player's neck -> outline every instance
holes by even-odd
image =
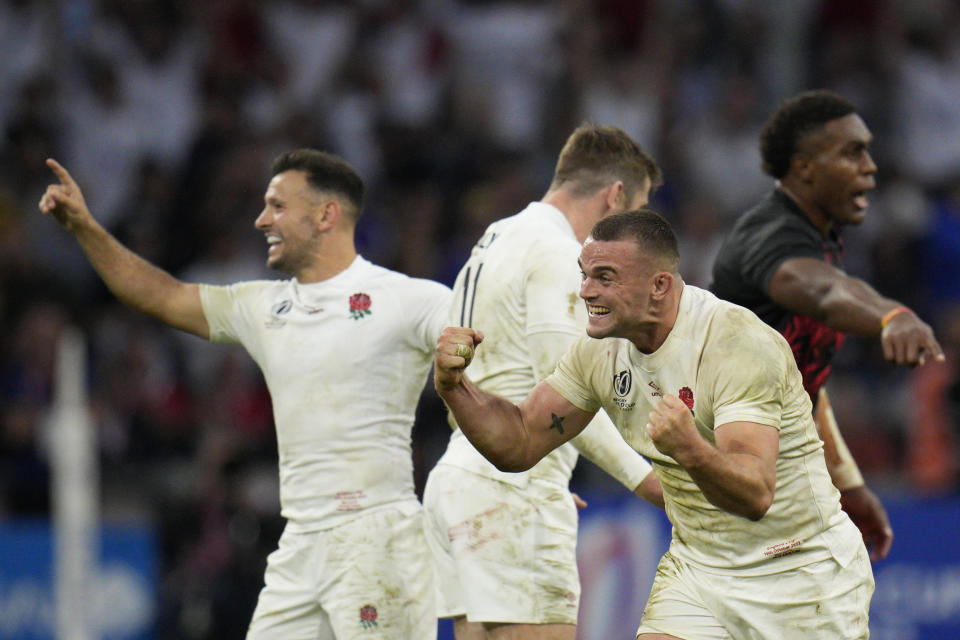
[[[299,282],[305,284],[322,282],[332,278],[350,267],[356,258],[357,254],[352,237],[348,240],[341,239],[337,242],[335,238],[327,238],[331,241],[320,244],[309,265],[300,269],[294,274]]]
[[[815,205],[806,198],[802,197],[802,190],[794,185],[786,184],[782,181],[779,181],[776,188],[797,205],[814,226],[820,231],[822,235],[827,236],[832,225],[832,220]]]
[[[679,308],[683,290],[685,285],[679,277],[675,281],[675,285],[668,296],[664,299],[662,305],[655,307],[651,310],[650,322],[645,324],[629,339],[640,352],[648,355],[654,353],[665,343],[676,323],[679,312]]]
[[[578,241],[582,244],[586,239],[594,224],[602,217],[603,211],[602,205],[595,202],[591,199],[574,196],[569,190],[562,188],[553,188],[548,191],[540,201],[544,203],[551,205],[560,211],[570,224]]]

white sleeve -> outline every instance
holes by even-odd
[[[570,441],[581,454],[616,479],[632,492],[652,470],[650,463],[645,459],[626,442],[605,411],[601,409],[583,431]]]
[[[256,281],[223,286],[200,284],[199,290],[203,312],[208,324],[210,333],[209,338],[212,342],[228,344],[234,344],[243,343],[245,337],[249,332],[250,320],[244,308],[243,300],[259,287]]]
[[[406,300],[407,304],[407,310],[411,317],[418,346],[429,351],[435,350],[439,336],[447,324],[449,309],[452,297],[452,291],[446,286],[440,283],[424,279],[415,279],[417,293]]]

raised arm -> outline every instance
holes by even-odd
[[[463,373],[484,336],[476,330],[458,327],[447,327],[439,338],[435,362],[434,386],[453,414],[461,430],[478,451],[500,470],[514,472],[529,469],[548,453],[580,433],[593,417],[593,414],[579,409],[543,381],[534,388],[525,400],[518,405],[500,397],[480,390]]]
[[[885,359],[900,365],[917,366],[931,360],[944,361],[943,352],[930,327],[911,311],[895,300],[883,297],[865,281],[850,276],[833,266],[817,259],[800,257],[786,260],[774,271],[769,284],[769,295],[779,305],[794,312],[816,319],[837,330],[867,337],[880,337]]]
[[[154,317],[174,327],[209,339],[209,327],[204,314],[197,285],[184,283],[139,257],[124,246],[93,218],[86,204],[81,190],[67,170],[53,159],[47,159],[47,164],[59,180],[59,184],[49,184],[39,203],[40,212],[54,217],[61,226],[73,233],[91,264],[111,291],[119,300],[138,311]]]
[[[647,431],[659,451],[670,456],[685,468],[704,495],[712,504],[728,512],[754,520],[762,518],[773,502],[776,482],[776,461],[779,449],[779,432],[775,428],[751,422],[731,422],[715,427],[715,446],[703,438],[696,429],[693,417],[686,405],[676,396],[666,394],[650,415]]]

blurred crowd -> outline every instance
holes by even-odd
[[[880,493],[956,493],[960,445],[960,3],[955,0],[484,0],[0,0],[0,519],[49,513],[48,416],[57,338],[67,324],[80,325],[89,341],[89,394],[99,438],[104,515],[107,519],[148,519],[160,532],[163,580],[159,638],[241,637],[261,583],[263,562],[280,532],[275,443],[269,397],[255,364],[240,348],[209,344],[124,309],[103,287],[69,234],[36,210],[40,194],[52,178],[44,158],[58,158],[76,177],[95,216],[137,253],[187,281],[215,283],[276,276],[265,271],[266,244],[252,224],[261,207],[270,159],[287,148],[310,146],[336,152],[356,166],[367,183],[368,199],[357,242],[364,257],[388,267],[449,284],[487,223],[520,209],[546,192],[561,143],[582,120],[621,126],[658,159],[667,180],[651,203],[673,223],[681,239],[681,272],[689,284],[708,286],[713,255],[730,223],[773,185],[760,169],[758,140],[763,121],[781,100],[805,88],[831,88],[856,102],[872,131],[879,175],[866,223],[845,233],[846,269],[919,312],[933,326],[948,355],[948,364],[907,371],[885,365],[877,340],[848,339],[829,387],[842,429],[867,478]],[[426,389],[413,438],[418,488],[447,441],[442,403]],[[578,491],[607,490],[611,483],[586,463],[574,478]]]

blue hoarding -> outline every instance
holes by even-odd
[[[146,640],[152,637],[156,613],[157,553],[154,536],[148,527],[125,525],[102,527],[100,561],[90,587],[92,618],[97,626],[95,637],[105,640]],[[50,524],[44,521],[8,521],[0,524],[0,638],[14,640],[46,640],[54,638],[56,623],[53,590],[53,538]]]

